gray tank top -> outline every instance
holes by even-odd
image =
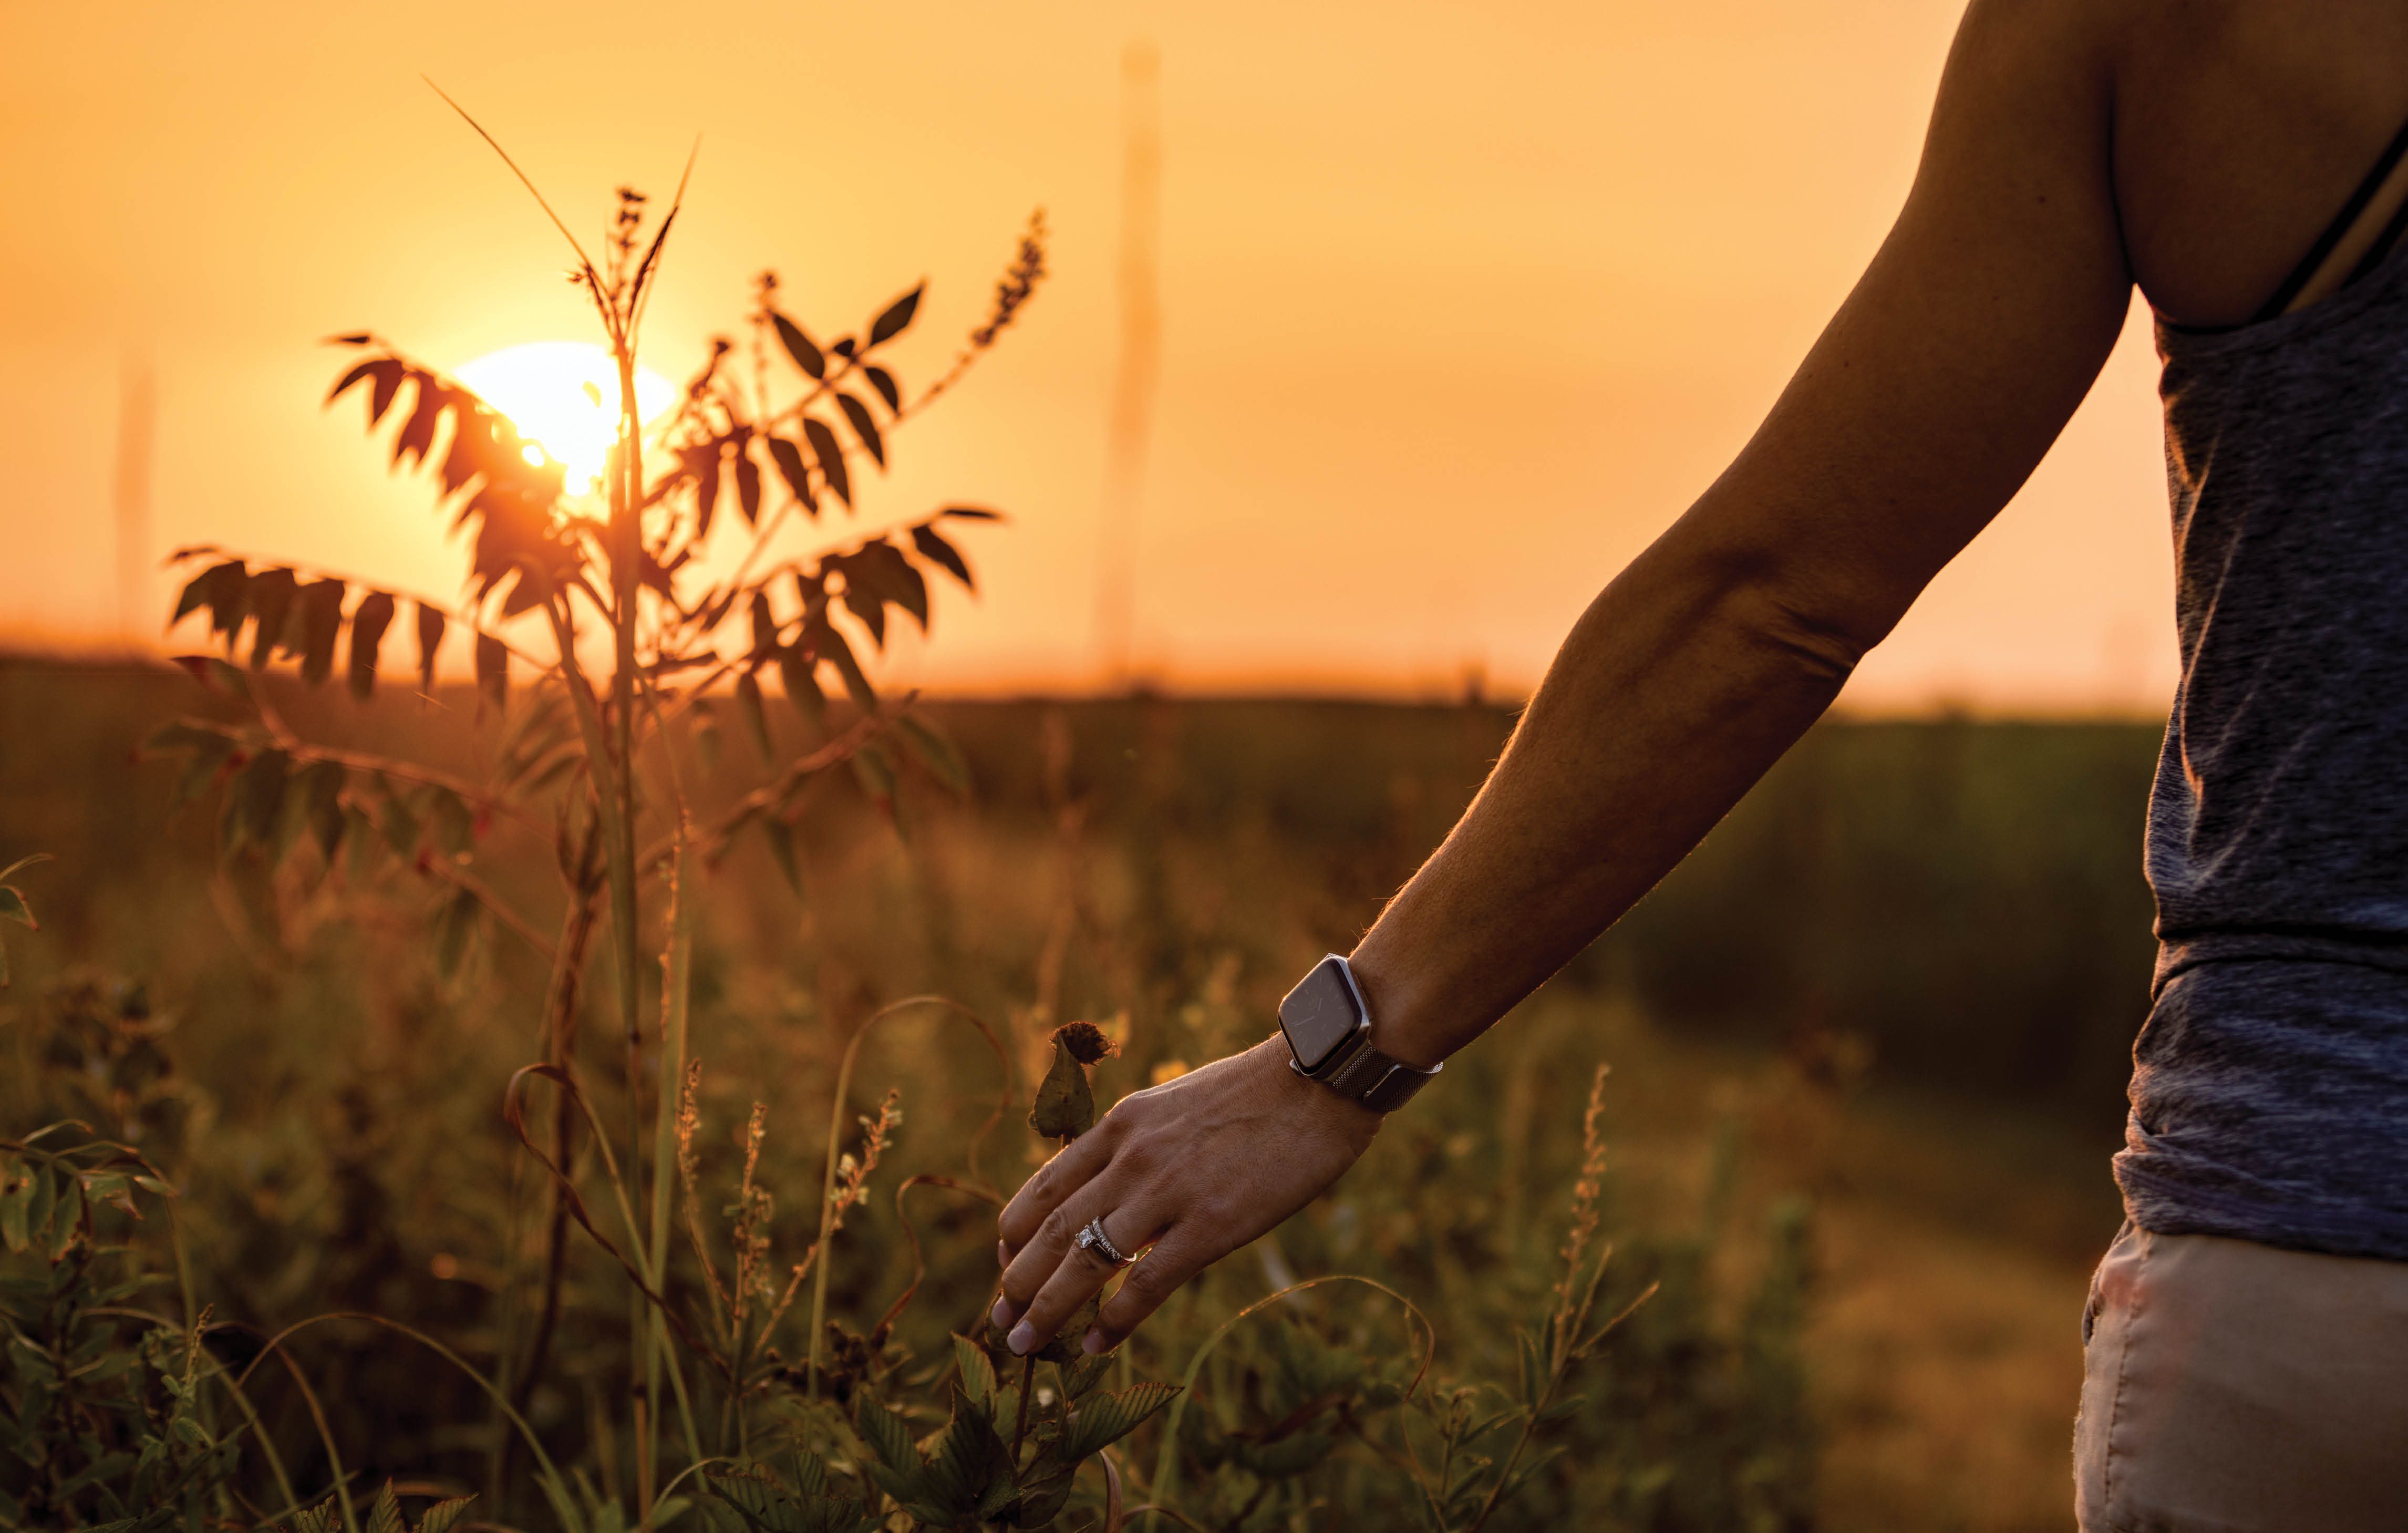
[[[2126,1142],[2115,1169],[2132,1220],[2158,1233],[2210,1233],[2310,1251],[2408,1260],[2408,262],[2398,250],[2404,208],[2336,294],[2294,312],[2282,312],[2408,148],[2407,129],[2260,321],[2222,334],[2157,325],[2177,578],[2176,615],[2182,670],[2149,808],[2145,854],[2161,942],[2149,1016],[2137,1042]]]

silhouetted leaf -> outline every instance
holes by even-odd
[[[946,569],[968,589],[975,590],[974,581],[966,561],[957,550],[936,531],[933,524],[923,524],[911,528],[914,548],[924,557]]]
[[[791,891],[799,895],[803,891],[795,828],[790,824],[773,814],[764,814],[756,822],[771,854]]]
[[[799,645],[789,645],[778,651],[777,659],[781,678],[788,701],[808,724],[815,729],[824,728],[825,701],[815,679],[815,665]]]
[[[758,526],[762,499],[762,484],[760,468],[751,457],[747,438],[738,436],[733,447],[738,506],[749,526]]]
[[[236,741],[228,734],[213,726],[181,722],[164,726],[152,735],[142,749],[145,755],[168,752],[185,752],[186,764],[171,800],[171,807],[181,807],[208,790],[237,749]]]
[[[790,356],[805,373],[815,380],[825,376],[825,361],[819,349],[796,323],[782,314],[773,314],[772,319],[781,342]]]
[[[869,382],[884,400],[890,410],[900,410],[900,391],[896,380],[888,370],[877,365],[865,365],[862,371]]]
[[[354,333],[332,337],[329,343],[353,347],[363,346],[369,343],[373,337],[370,333]]]
[[[897,775],[892,759],[878,740],[872,739],[858,747],[849,760],[860,787],[874,799],[891,803],[896,794]]]
[[[807,627],[806,638],[819,656],[836,666],[853,702],[865,712],[875,712],[877,708],[876,695],[842,634],[823,617]]]
[[[882,537],[866,544],[844,559],[849,580],[859,579],[876,595],[910,613],[924,634],[930,610],[925,579],[899,550]]]
[[[438,971],[447,981],[456,976],[465,960],[477,927],[481,910],[475,896],[464,889],[454,892],[445,903],[437,921],[437,952]]]
[[[736,695],[739,708],[757,748],[765,761],[774,760],[774,754],[759,682],[755,674],[749,670],[740,675],[736,684]]]
[[[226,561],[211,566],[187,583],[179,597],[171,624],[195,610],[206,607],[210,612],[212,632],[231,635],[242,622],[246,589],[250,577],[242,561]]]
[[[255,623],[250,666],[253,671],[265,669],[275,651],[280,647],[291,652],[285,642],[297,580],[294,571],[286,567],[265,570],[252,578],[245,599]]]
[[[805,434],[811,446],[824,482],[850,509],[853,504],[849,476],[842,451],[832,429],[818,419],[807,417],[803,423]]]
[[[341,580],[324,580],[299,586],[294,598],[297,609],[303,678],[309,684],[319,684],[330,677],[343,618],[342,607],[346,587]]]
[[[229,786],[222,824],[221,849],[229,853],[255,841],[264,841],[272,834],[280,813],[289,776],[290,757],[281,750],[269,749],[252,757],[237,773]]]
[[[978,521],[1003,521],[1001,513],[987,509],[963,506],[948,507],[939,516]]]
[[[752,592],[748,604],[751,647],[748,658],[755,665],[765,661],[776,652],[780,644],[779,630],[766,589],[756,588]]]
[[[721,444],[715,440],[685,450],[685,461],[696,482],[697,509],[697,537],[707,537],[714,518],[721,482]]]
[[[883,468],[886,461],[882,439],[868,408],[852,395],[838,391],[836,395],[837,403],[875,461]]]
[[[841,596],[844,605],[866,628],[876,644],[882,650],[885,628],[884,601],[869,581],[856,575],[848,567],[847,578]]]
[[[507,707],[509,652],[500,638],[480,632],[477,637],[475,651],[476,682],[481,698],[499,712]]]
[[[422,690],[431,693],[437,652],[446,629],[447,618],[441,611],[421,601],[416,608],[416,632],[419,658],[419,673]]]
[[[352,616],[349,683],[354,695],[364,699],[370,695],[374,687],[381,641],[395,611],[395,599],[388,593],[373,592],[362,600]]]
[[[301,824],[312,834],[327,865],[331,867],[347,826],[339,797],[349,773],[339,762],[321,761],[308,764],[294,777],[294,785]]]
[[[794,494],[810,515],[817,517],[818,507],[810,487],[809,472],[799,448],[792,440],[772,437],[767,439],[768,452]]]
[[[421,797],[430,822],[435,844],[452,856],[465,857],[473,852],[477,820],[476,811],[459,795],[447,788],[431,787],[423,791]]]
[[[898,298],[878,316],[870,329],[868,346],[876,347],[898,335],[911,323],[924,288],[924,282]]]
[[[906,713],[896,723],[905,744],[956,796],[968,796],[970,787],[968,766],[956,743],[932,722],[915,713]]]
[[[450,403],[449,391],[425,375],[416,373],[417,403],[409,417],[396,437],[392,462],[397,466],[407,457],[421,463],[431,450],[441,416]]]

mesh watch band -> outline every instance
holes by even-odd
[[[1315,1078],[1343,1096],[1357,1100],[1376,1111],[1388,1112],[1402,1105],[1439,1072],[1435,1069],[1426,1072],[1398,1061],[1372,1047],[1367,1039],[1327,1073]]]

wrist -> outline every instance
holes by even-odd
[[[1371,1019],[1370,1042],[1383,1053],[1419,1070],[1438,1068],[1454,1050],[1434,1023],[1434,1009],[1424,1003],[1410,966],[1394,963],[1373,939],[1367,938],[1347,960]]]

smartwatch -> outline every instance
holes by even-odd
[[[1442,1068],[1442,1065],[1423,1071],[1382,1053],[1370,1043],[1371,1019],[1347,958],[1330,953],[1312,968],[1281,1002],[1278,1012],[1282,1032],[1292,1053],[1291,1067],[1297,1073],[1383,1114],[1402,1105]]]

